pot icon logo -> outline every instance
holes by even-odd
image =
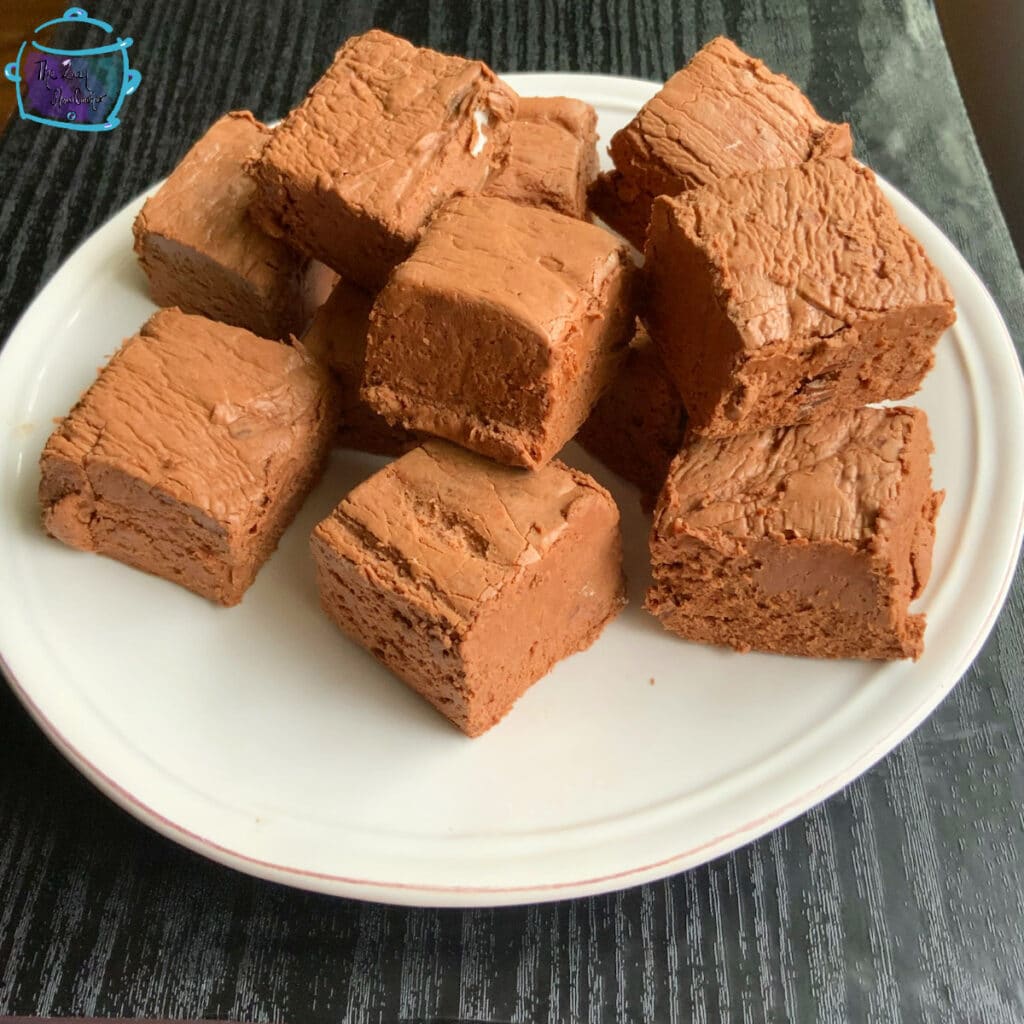
[[[97,132],[113,130],[120,122],[118,115],[125,98],[136,91],[141,81],[140,71],[130,68],[127,52],[133,41],[130,37],[110,39],[114,32],[111,24],[89,17],[83,8],[72,7],[59,18],[43,23],[36,28],[32,39],[22,42],[16,60],[5,66],[5,77],[17,87],[18,111],[22,119],[78,131]],[[43,43],[55,27],[70,25],[82,26],[76,38],[91,44],[74,48],[59,48]]]

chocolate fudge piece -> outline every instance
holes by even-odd
[[[369,316],[374,300],[373,295],[340,280],[329,298],[317,312],[303,339],[303,345],[313,356],[323,361],[331,370],[334,383],[334,401],[338,422],[338,429],[335,442],[338,447],[361,450],[382,455],[398,455],[419,443],[416,435],[399,427],[391,425],[362,400],[360,390],[364,369]]]
[[[686,67],[676,73],[625,128],[614,134],[609,148],[616,170],[599,176],[590,194],[591,208],[598,215],[642,250],[654,198],[661,194],[675,195],[695,187],[726,178],[772,168],[797,165],[814,157],[850,155],[852,146],[849,125],[831,123],[817,115],[811,103],[787,77],[775,73],[722,36],[702,47]]]
[[[160,306],[173,306],[250,330],[261,337],[280,338],[300,333],[328,294],[336,275],[322,264],[299,255],[261,230],[250,218],[247,210],[255,188],[243,165],[259,153],[272,132],[246,111],[235,111],[220,118],[192,148],[156,194],[147,200],[134,224],[135,248],[148,279],[154,301]]]
[[[610,495],[589,476],[555,461],[536,473],[500,466],[444,442],[431,441],[396,460],[351,492],[313,531],[312,542],[322,606],[331,619],[469,736],[477,736],[502,719],[522,693],[560,660],[589,646],[626,603],[618,511]]]
[[[704,435],[723,435],[797,422],[830,409],[905,397],[916,391],[933,364],[935,342],[956,317],[949,287],[917,241],[901,225],[869,170],[849,160],[823,160],[717,183],[674,198],[662,197],[655,202],[646,255],[649,288],[646,322],[689,413],[691,430]]]
[[[922,592],[930,572],[935,519],[943,494],[932,491],[929,458],[932,446],[925,413],[914,408],[865,408],[822,417],[810,423],[721,439],[697,439],[687,444],[673,464],[656,510],[650,543],[654,578],[645,606],[669,630],[688,640],[779,653],[835,658],[893,659],[921,655],[926,617],[908,613],[908,603]]]
[[[682,445],[686,423],[686,412],[674,383],[670,379],[655,346],[640,323],[618,374],[578,433],[576,441],[614,472],[641,489],[641,505],[650,512],[664,484],[670,464]]]
[[[589,219],[587,191],[598,171],[596,112],[590,104],[563,97],[520,98],[517,118],[512,124],[508,164],[488,181],[484,193],[532,205],[543,206],[576,218]]]
[[[477,196],[454,199],[433,220],[410,259],[398,267],[374,304],[367,347],[363,397],[391,422],[446,438],[505,463],[535,468],[544,465],[574,435],[613,376],[632,332],[634,292],[638,273],[625,247],[596,226],[544,209],[519,205],[504,199]]]
[[[69,546],[103,554],[164,578],[227,606],[238,603],[320,474],[334,432],[327,372],[302,350],[259,338],[244,330],[171,309],[160,310],[121,347],[49,439],[41,457],[40,499],[46,531]]]
[[[418,48],[383,31],[374,30],[348,40],[302,104],[288,115],[250,168],[258,189],[251,211],[268,232],[334,268],[348,281],[373,290],[383,285],[391,269],[409,254],[430,214],[453,195],[481,189],[492,169],[507,159],[507,143],[518,97],[483,64]]]

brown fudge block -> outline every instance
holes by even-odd
[[[532,205],[543,206],[576,218],[589,219],[587,191],[598,171],[596,112],[590,104],[563,97],[520,98],[517,118],[512,124],[508,164],[488,180],[484,193]]]
[[[121,347],[49,439],[41,457],[40,499],[46,531],[69,546],[103,554],[164,578],[227,606],[238,603],[320,474],[334,431],[326,372],[302,350],[259,338],[244,330],[171,309],[160,310]]]
[[[399,427],[389,425],[384,417],[372,410],[359,395],[364,369],[369,316],[374,300],[373,295],[340,280],[330,296],[317,312],[302,341],[305,349],[331,369],[334,386],[334,402],[338,423],[335,442],[338,447],[361,450],[381,455],[398,455],[419,443],[416,435]]]
[[[480,190],[492,169],[507,159],[507,142],[518,99],[484,64],[419,48],[382,31],[374,30],[348,40],[302,104],[288,115],[250,168],[257,187],[252,213],[270,234],[284,238],[295,248],[317,258],[338,271],[344,279],[370,289],[381,288],[391,269],[409,254],[429,216],[452,195]]]
[[[721,179],[777,167],[793,166],[818,156],[848,156],[853,148],[848,124],[833,124],[820,117],[800,90],[785,76],[771,72],[762,62],[746,54],[727,38],[717,37],[699,51],[685,68],[677,72],[624,129],[614,134],[609,148],[616,170],[599,176],[589,197],[594,212],[642,250],[654,198],[663,194],[674,195]]]
[[[480,196],[454,199],[433,220],[412,256],[397,268],[375,303],[367,346],[363,397],[391,422],[446,438],[505,463],[536,468],[548,462],[573,436],[612,377],[632,333],[634,294],[638,273],[625,247],[601,228],[548,210]]]
[[[244,169],[245,163],[259,153],[271,132],[246,111],[235,111],[219,119],[191,149],[156,194],[147,200],[134,224],[135,248],[148,279],[154,301],[160,306],[173,306],[250,330],[261,337],[280,338],[300,333],[327,295],[336,275],[323,265],[298,254],[260,229],[249,217],[248,209],[255,187]]]
[[[644,509],[650,512],[665,482],[670,464],[682,445],[686,423],[686,412],[674,383],[670,379],[655,346],[640,323],[619,372],[578,433],[576,441],[614,472],[639,488]]]
[[[935,519],[943,494],[932,491],[929,458],[932,446],[925,413],[914,408],[866,408],[822,417],[809,423],[722,439],[697,439],[687,444],[673,464],[657,507],[650,541],[654,579],[645,607],[669,630],[688,640],[780,653],[835,658],[891,659],[920,656],[926,617],[908,613],[908,603],[922,592],[930,572]]]
[[[902,226],[869,170],[849,160],[823,160],[718,183],[674,198],[662,197],[655,202],[647,249],[648,287],[646,322],[689,413],[691,430],[704,435],[723,435],[797,422],[830,409],[905,397],[916,391],[933,364],[935,342],[956,317],[949,287],[917,241]]]
[[[336,624],[470,736],[477,736],[502,719],[522,693],[560,660],[589,646],[625,603],[618,510],[609,494],[587,475],[556,462],[535,473],[500,466],[444,442],[430,441],[393,462],[350,493],[313,531],[312,542],[323,609]]]

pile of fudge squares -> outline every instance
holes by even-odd
[[[469,735],[482,734],[557,661],[589,646],[626,603],[618,509],[605,487],[554,457],[574,437],[612,471],[637,485],[650,512],[653,582],[644,608],[685,640],[797,655],[886,659],[920,656],[925,619],[907,610],[928,579],[939,494],[931,486],[929,425],[920,409],[869,405],[913,394],[933,364],[935,342],[955,318],[950,290],[915,239],[901,226],[870,171],[852,158],[849,126],[824,121],[794,84],[720,37],[706,46],[610,142],[615,170],[598,175],[595,112],[567,98],[521,99],[484,64],[423,49],[378,30],[348,40],[301,104],[272,130],[242,111],[225,115],[200,139],[137,217],[134,244],[159,309],[118,351],[52,435],[42,455],[40,497],[46,531],[70,546],[106,554],[228,606],[238,603],[319,477],[332,448],[358,449],[395,457],[347,495],[311,534],[322,609],[341,628]]]

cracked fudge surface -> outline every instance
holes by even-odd
[[[377,299],[371,317],[362,395],[391,422],[448,439],[502,462],[534,468],[544,465],[572,438],[612,378],[632,333],[638,272],[625,247],[605,230],[551,211],[488,197],[463,197],[452,201],[434,218],[412,256],[397,268]]]
[[[933,364],[936,340],[956,319],[950,287],[917,242],[902,226],[869,169],[848,160],[822,160],[725,181],[672,198],[662,197],[655,202],[646,252],[648,283],[646,323],[690,415],[689,429],[701,435],[723,435],[798,422],[831,409],[902,398],[916,391]]]
[[[650,542],[654,580],[645,605],[669,630],[688,640],[779,653],[837,658],[893,659],[921,655],[925,616],[908,614],[908,603],[923,591],[930,572],[935,520],[943,494],[932,491],[929,457],[932,445],[925,413],[914,408],[865,408],[822,417],[806,424],[721,439],[691,440],[673,463],[655,513]]]
[[[335,443],[338,447],[361,450],[381,455],[398,455],[420,442],[415,435],[399,427],[392,427],[383,417],[368,406],[359,395],[364,370],[369,316],[374,300],[373,295],[340,280],[329,298],[317,312],[302,341],[305,349],[330,368],[334,384],[334,402],[338,423]]]
[[[49,439],[41,457],[40,499],[46,531],[70,546],[103,554],[177,583],[223,605],[237,604],[320,474],[334,431],[326,372],[302,350],[259,338],[249,332],[172,309],[161,310],[121,347]]]
[[[318,305],[324,301],[336,276],[326,266],[298,254],[260,229],[249,216],[248,209],[255,187],[244,169],[245,162],[258,155],[272,132],[246,111],[235,111],[217,120],[191,149],[156,194],[148,199],[134,222],[135,250],[149,281],[154,302],[163,307],[173,306],[247,329],[262,337],[279,338],[303,331]]]
[[[638,323],[636,334],[631,342],[619,372],[578,433],[576,440],[611,470],[640,489],[642,505],[646,511],[651,511],[664,484],[670,464],[682,445],[686,422],[686,413],[681,400],[647,331]]]
[[[518,97],[483,64],[421,48],[381,31],[374,30],[348,40],[301,105],[288,115],[250,168],[258,189],[251,211],[268,232],[337,270],[344,279],[372,290],[382,286],[392,268],[409,254],[429,216],[452,195],[480,190],[492,169],[503,165]]]
[[[684,68],[676,72],[625,128],[614,134],[609,148],[616,170],[599,175],[591,192],[591,205],[595,213],[642,250],[654,198],[661,194],[675,195],[701,185],[770,168],[793,166],[817,157],[850,155],[852,146],[849,125],[832,123],[820,117],[798,87],[785,76],[771,72],[761,61],[746,54],[727,38],[717,37],[700,50]]]
[[[596,113],[590,104],[564,97],[520,98],[516,120],[512,123],[508,164],[488,181],[484,194],[544,207],[581,219],[589,219],[587,191],[598,170]]]
[[[351,492],[312,532],[322,607],[336,624],[470,736],[479,735],[500,720],[524,691],[560,660],[589,646],[626,603],[618,511],[609,494],[587,475],[556,462],[534,473],[502,466],[441,441],[431,441],[396,460]]]

